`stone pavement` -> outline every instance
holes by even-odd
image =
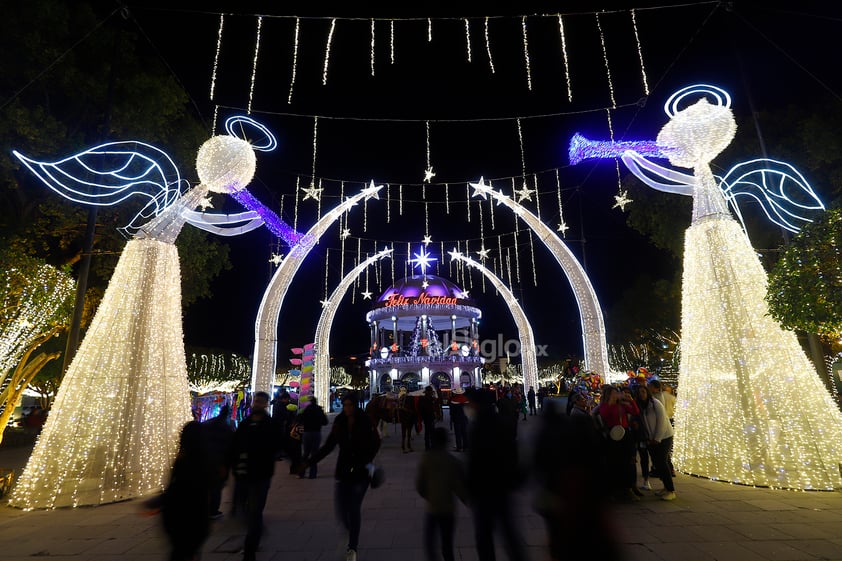
[[[612,516],[628,561],[736,561],[842,559],[842,493],[778,491],[740,486],[680,475],[676,478],[677,501],[663,502],[649,492],[639,503],[617,505]],[[37,557],[58,557],[88,561],[135,561],[168,558],[168,546],[158,518],[141,515],[140,499],[102,506],[27,512],[0,505],[0,561],[20,561]],[[258,555],[259,561],[341,561],[344,557],[345,539],[333,514],[333,483],[334,451],[320,466],[319,479],[311,480],[288,475],[288,463],[279,461],[265,511],[266,528]],[[364,499],[359,561],[423,561],[421,531],[424,504],[414,491],[414,472],[420,453],[401,454],[399,433],[390,426],[378,458],[388,477],[384,486],[370,491]],[[532,561],[548,561],[543,522],[531,507],[532,491],[527,488],[517,497],[515,517]],[[234,520],[223,519],[213,522],[212,532],[204,548],[202,561],[238,561],[244,529]],[[460,505],[456,531],[457,560],[472,561],[477,559],[473,541],[473,525],[467,509]],[[0,447],[0,468],[20,468],[25,464],[30,447]],[[528,422],[521,422],[521,444],[526,454],[534,445],[530,435],[538,425],[538,417],[530,417]],[[229,485],[223,499],[223,511],[230,505]],[[423,440],[415,437],[416,448],[423,448]],[[498,546],[498,559],[508,559]]]

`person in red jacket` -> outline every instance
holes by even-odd
[[[640,497],[635,493],[636,487],[636,455],[635,440],[630,429],[632,420],[640,415],[640,410],[632,397],[614,386],[603,386],[603,393],[596,414],[606,436],[605,441],[605,455],[614,497],[621,500],[637,501]]]

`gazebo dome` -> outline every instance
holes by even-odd
[[[460,300],[467,299],[462,289],[458,286],[449,280],[438,276],[428,274],[426,275],[417,275],[403,278],[396,281],[394,285],[385,290],[378,299],[377,302],[386,302],[397,295],[406,298],[415,298],[424,293],[429,297],[437,297],[456,298]],[[426,287],[423,285],[426,281]]]

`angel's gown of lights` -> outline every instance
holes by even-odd
[[[164,488],[183,425],[192,418],[183,339],[179,257],[174,242],[184,223],[181,210],[194,208],[206,189],[196,186],[127,243],[94,318],[62,382],[48,419],[11,496],[10,505],[27,509],[103,504],[136,497]]]
[[[742,484],[799,489],[832,489],[842,487],[839,462],[842,457],[842,415],[793,332],[784,330],[769,315],[765,300],[767,276],[758,257],[738,222],[731,215],[707,165],[696,168],[693,221],[685,236],[682,306],[682,349],[675,423],[674,464],[683,472]]]

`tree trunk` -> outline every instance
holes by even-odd
[[[43,368],[47,363],[62,356],[60,352],[48,353],[40,353],[30,362],[26,364],[22,362],[16,369],[11,382],[4,391],[5,401],[4,399],[5,407],[0,416],[0,427],[5,427],[24,391],[32,380]],[[3,436],[3,432],[0,430],[0,443],[2,443]]]

